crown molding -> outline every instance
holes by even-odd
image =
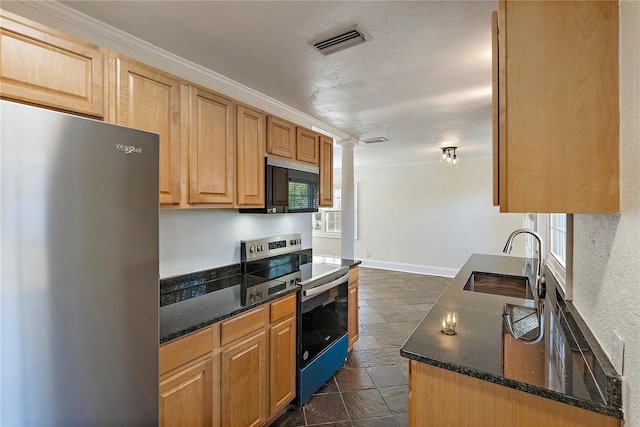
[[[43,1],[27,0],[19,0],[20,3],[105,39],[139,53],[151,57],[173,69],[177,69],[200,80],[204,81],[206,86],[225,95],[264,111],[281,117],[304,126],[317,128],[318,131],[338,140],[350,140],[352,136],[307,114],[301,112],[283,103],[205,67],[199,65],[158,47],[112,26],[90,17],[56,1],[48,0]]]

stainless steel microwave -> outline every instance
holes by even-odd
[[[319,168],[313,166],[267,157],[265,161],[265,208],[248,208],[240,209],[240,213],[266,213],[270,214],[281,213],[318,212],[319,186]]]

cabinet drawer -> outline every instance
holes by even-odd
[[[233,342],[265,327],[266,307],[261,307],[237,316],[221,323],[221,346],[224,346]]]
[[[170,342],[161,346],[159,350],[159,374],[161,376],[171,371],[213,351],[214,333],[217,332],[217,327],[212,326]]]
[[[271,304],[270,320],[271,324],[287,317],[291,315],[295,315],[296,311],[296,294],[292,294],[292,295],[282,298],[276,301]]]

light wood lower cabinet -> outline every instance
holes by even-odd
[[[359,267],[354,267],[349,271],[348,292],[348,347],[349,351],[352,349],[353,345],[359,338],[359,318],[358,293],[359,271]]]
[[[276,415],[290,402],[295,398],[296,390],[296,295],[291,295],[271,304],[270,318],[269,357],[269,409],[268,418],[272,418]]]
[[[296,396],[296,294],[291,294],[275,301],[225,320],[212,326],[162,345],[160,349],[160,417],[162,427],[184,426],[241,427],[255,427],[265,425],[276,418]]]
[[[107,51],[95,45],[77,39],[6,11],[2,10],[0,14],[0,95],[4,98],[69,112],[101,118],[105,115],[107,64]]]
[[[580,408],[454,372],[412,360],[410,362],[409,427],[434,427],[447,426],[470,427],[509,427],[513,426],[526,427],[553,426],[558,427],[620,427],[620,420]]]
[[[248,426],[255,427],[263,425],[266,421],[266,409],[267,393],[266,380],[267,358],[267,341],[266,332],[263,331],[221,352],[221,426],[226,427],[243,427]]]
[[[219,358],[214,350],[217,346],[216,339],[219,335],[219,325],[215,325],[162,345],[159,350],[159,418],[161,427],[192,426],[215,427],[219,425],[214,416],[214,411],[219,411],[213,396],[219,395]]]
[[[212,375],[213,366],[211,356],[160,382],[159,388],[160,394],[160,427],[176,426],[195,427],[199,426],[206,427],[212,426],[212,404],[213,400]]]

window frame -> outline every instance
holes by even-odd
[[[342,211],[341,200],[341,185],[336,183],[334,185],[334,207],[328,208],[319,208],[317,212],[312,215],[312,236],[316,237],[341,238],[341,234],[342,220],[341,215]],[[340,224],[341,226],[339,231],[327,231],[327,213],[340,213]],[[357,239],[358,229],[357,219],[358,207],[358,183],[354,183],[354,239]],[[317,214],[320,214],[320,230],[316,230],[315,226]]]
[[[573,299],[573,214],[546,214],[545,240],[549,243],[545,252],[546,258],[546,268],[555,278],[564,294],[564,298],[569,301]],[[565,234],[564,261],[554,246],[554,233],[558,230],[554,225],[553,215],[565,215],[566,220],[564,234]]]

